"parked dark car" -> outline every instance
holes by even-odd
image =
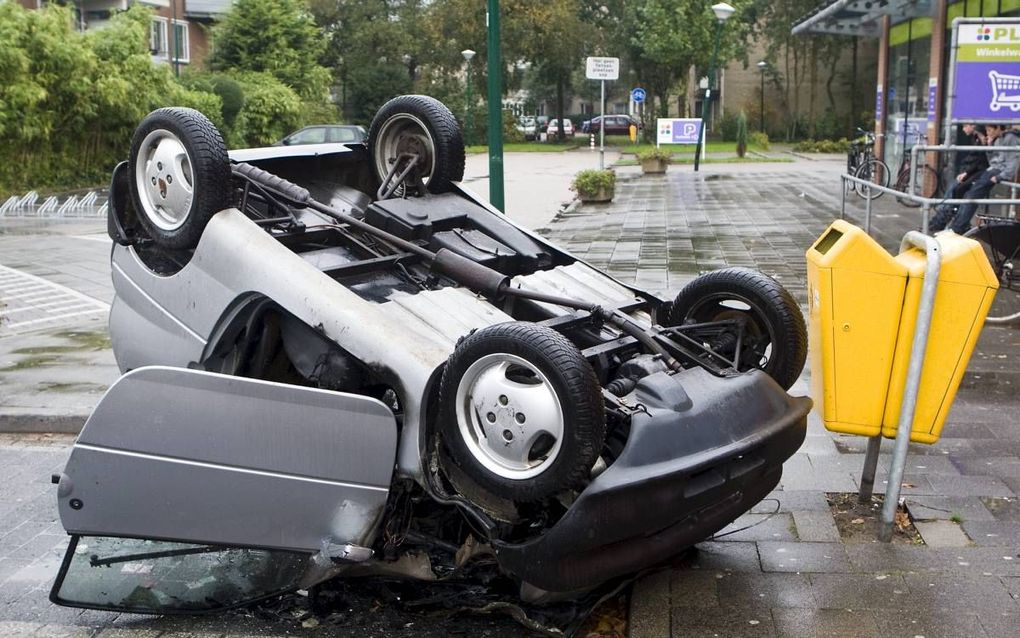
[[[368,134],[364,127],[357,125],[315,125],[305,127],[294,132],[275,143],[274,146],[286,146],[306,144],[341,143],[360,143],[367,140]]]
[[[636,119],[626,115],[605,115],[605,135],[629,135],[629,131],[631,124],[641,129],[641,123]],[[603,117],[598,116],[582,125],[582,132],[587,133],[598,133],[601,129]]]

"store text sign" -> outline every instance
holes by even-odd
[[[958,24],[955,76],[955,97],[952,109],[952,118],[957,121],[994,122],[1020,122],[1020,21],[1013,23]]]

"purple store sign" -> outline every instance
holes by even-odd
[[[876,91],[875,118],[876,123],[882,121],[884,117],[883,106],[883,88],[881,84],[879,84]]]
[[[937,85],[938,81],[937,78],[929,78],[928,105],[928,109],[927,122],[935,122],[935,116],[937,101]]]
[[[955,74],[955,95],[951,111],[953,120],[959,121],[1020,123],[1020,21],[1013,23],[959,24],[958,29]]]

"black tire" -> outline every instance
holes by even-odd
[[[978,241],[989,261],[999,285],[986,319],[993,323],[1020,323],[1020,223],[1006,222],[989,222],[969,230],[964,236]]]
[[[153,111],[142,120],[133,135],[129,160],[130,194],[140,221],[147,232],[159,245],[174,249],[187,249],[196,246],[211,215],[230,206],[231,184],[231,170],[225,144],[221,135],[209,119],[195,109],[171,107]],[[168,165],[159,159],[170,157],[176,148],[173,144],[180,144],[179,152],[172,157],[184,157],[180,167],[175,161]],[[191,197],[186,197],[189,188]]]
[[[807,355],[807,333],[805,323],[799,307],[788,291],[772,278],[756,270],[736,267],[709,272],[693,280],[678,294],[669,314],[668,325],[710,322],[745,316],[749,320],[742,343],[739,370],[762,369],[785,389],[789,389],[801,374]],[[721,340],[709,345],[722,354],[732,356],[737,351],[731,335],[725,338],[712,335],[712,339]]]
[[[584,483],[601,452],[606,436],[604,406],[599,383],[592,367],[574,344],[550,328],[521,321],[482,328],[461,341],[447,362],[440,386],[441,411],[439,428],[444,448],[451,460],[482,488],[497,496],[520,502],[534,501]],[[556,419],[527,420],[524,407],[556,405],[561,434],[557,442],[534,431],[557,429]],[[514,456],[513,440],[523,441],[515,451],[527,453],[523,461],[537,465],[518,468],[505,457]]]
[[[400,152],[407,151],[427,155],[422,177],[429,192],[440,193],[450,191],[452,183],[463,180],[465,161],[464,143],[458,122],[449,109],[441,102],[431,97],[420,95],[404,95],[392,99],[382,106],[373,119],[369,130],[368,144],[377,176],[381,180],[385,178],[391,167],[391,163]]]
[[[889,169],[885,162],[876,158],[870,158],[858,167],[854,176],[860,179],[871,182],[883,187],[888,187],[890,179]],[[855,182],[856,191],[859,196],[863,198],[869,198],[873,200],[881,197],[884,193],[876,189],[871,189],[864,185]]]
[[[930,165],[921,165],[916,168],[915,183],[915,191],[925,198],[932,198],[942,191],[941,177]],[[908,207],[914,208],[921,207],[920,203],[904,197],[896,197],[897,201],[901,204]],[[910,185],[909,178],[909,174],[904,174],[905,179],[903,184],[897,183],[896,188],[905,192],[909,189]]]

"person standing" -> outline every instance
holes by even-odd
[[[1020,152],[990,151],[989,166],[973,178],[962,197],[969,200],[986,198],[997,183],[1013,179],[1020,164]],[[999,148],[1020,146],[1020,132],[1011,129],[1007,130],[1000,124],[988,124],[986,128],[986,139],[988,145]],[[968,201],[961,205],[947,226],[955,232],[962,235],[969,230],[972,219],[978,205]],[[933,223],[929,226],[933,232],[942,229]]]

